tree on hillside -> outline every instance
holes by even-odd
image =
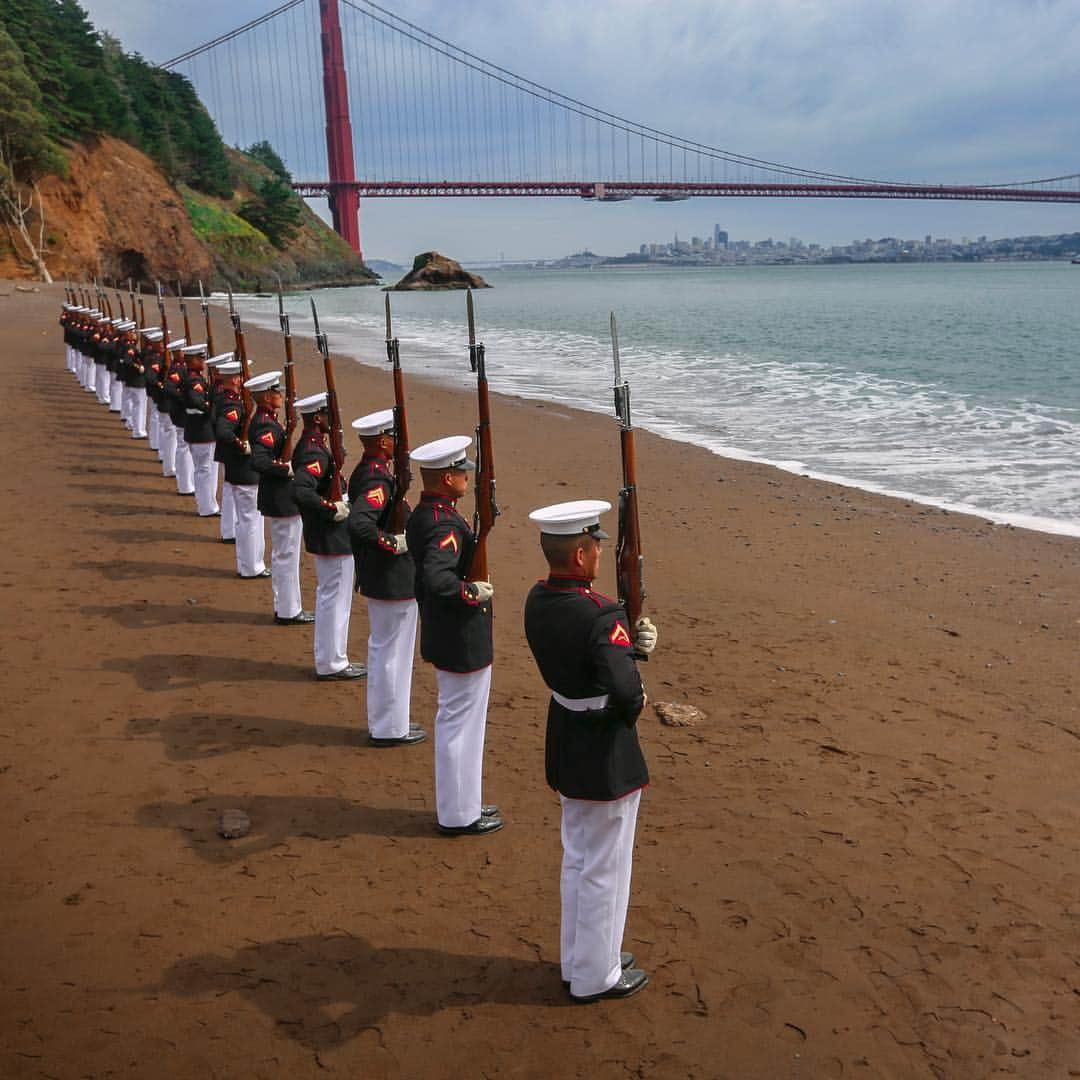
[[[253,198],[244,202],[237,211],[238,215],[261,231],[275,247],[282,248],[294,237],[299,228],[302,212],[299,199],[288,184],[277,175],[266,177],[253,188]]]
[[[40,91],[28,73],[21,51],[6,30],[0,24],[0,213],[16,253],[20,253],[20,245],[41,278],[48,283],[52,280],[43,257],[45,221],[44,208],[35,178],[43,173],[63,171],[65,164],[48,137],[48,122],[41,108]],[[34,195],[37,195],[37,237],[31,232]]]
[[[267,140],[262,140],[251,145],[244,152],[250,157],[262,164],[286,183],[291,183],[292,176],[273,146]]]

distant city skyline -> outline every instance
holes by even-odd
[[[777,0],[765,8],[749,0],[685,0],[675,9],[638,0],[599,0],[589,6],[558,0],[521,5],[489,0],[449,6],[433,0],[403,0],[396,13],[495,62],[587,102],[714,146],[807,168],[892,180],[935,183],[998,183],[1075,172],[1080,120],[1075,104],[1080,88],[1080,21],[1068,2],[979,4],[973,0],[876,6],[852,0]],[[574,249],[625,251],[629,236],[701,235],[701,220],[722,220],[731,236],[798,236],[827,247],[861,237],[944,235],[997,237],[1070,232],[1080,227],[1080,207],[1033,204],[738,199],[600,204],[569,200],[368,199],[361,206],[361,231],[365,255],[401,262],[430,247],[462,259],[556,257]],[[208,5],[202,0],[84,0],[94,25],[156,62],[268,12],[274,0],[235,0],[231,5]]]

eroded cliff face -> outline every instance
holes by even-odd
[[[150,159],[128,144],[107,136],[70,148],[68,178],[48,177],[40,185],[45,211],[45,261],[55,280],[96,278],[124,281],[129,277],[149,283],[156,279],[168,282],[210,280],[213,268],[210,255],[196,237],[182,198]],[[14,253],[9,236],[0,236],[0,277],[33,278],[32,266]],[[32,231],[37,235],[36,219]]]

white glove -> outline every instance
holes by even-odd
[[[347,519],[349,515],[349,505],[344,499],[334,503],[335,513],[333,521],[336,523],[341,522]]]
[[[249,456],[251,453],[251,448],[248,441],[238,440],[238,447],[239,451],[242,455]]]
[[[635,628],[634,648],[640,653],[647,656],[651,654],[656,647],[658,638],[658,630],[648,617],[643,616],[636,621]]]
[[[396,555],[401,555],[407,553],[408,549],[407,539],[405,534],[395,534],[393,537],[395,546],[394,553]]]
[[[491,583],[486,581],[476,581],[468,584],[466,588],[475,602],[481,604],[485,603],[493,598],[494,589]]]

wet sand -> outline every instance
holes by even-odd
[[[1080,704],[1078,694],[1080,539],[1033,533],[803,478],[640,433],[638,445],[649,600],[661,644],[644,672],[652,700],[694,703],[707,714],[700,726],[672,729],[645,715],[640,730],[654,780],[642,802],[626,941],[653,982],[631,1001],[569,1006],[558,976],[558,801],[542,782],[545,692],[523,641],[520,606],[544,566],[526,512],[548,501],[617,493],[617,429],[605,417],[507,397],[493,400],[501,516],[489,549],[496,592],[496,657],[485,761],[485,800],[501,805],[508,827],[489,838],[444,839],[433,832],[432,743],[389,752],[366,747],[363,686],[314,682],[310,628],[272,625],[268,582],[237,580],[233,551],[161,474],[156,458],[64,370],[59,287],[24,295],[0,284],[9,422],[4,428],[1,603],[4,629],[0,774],[5,856],[0,887],[0,1076],[299,1077],[629,1076],[722,1078],[1080,1076]],[[413,443],[473,429],[473,397],[411,378],[409,419]],[[341,361],[336,372],[345,420],[392,403],[389,372]],[[280,336],[251,329],[248,344],[260,371],[281,365]],[[415,720],[431,727],[435,680],[421,664],[414,685]],[[222,808],[248,811],[253,832],[237,842],[215,835]],[[320,390],[311,344],[296,336],[303,394]],[[363,662],[367,627],[362,598],[353,605],[350,658]],[[303,559],[304,604],[313,603],[314,569]],[[224,313],[216,312],[217,346],[232,340]]]

